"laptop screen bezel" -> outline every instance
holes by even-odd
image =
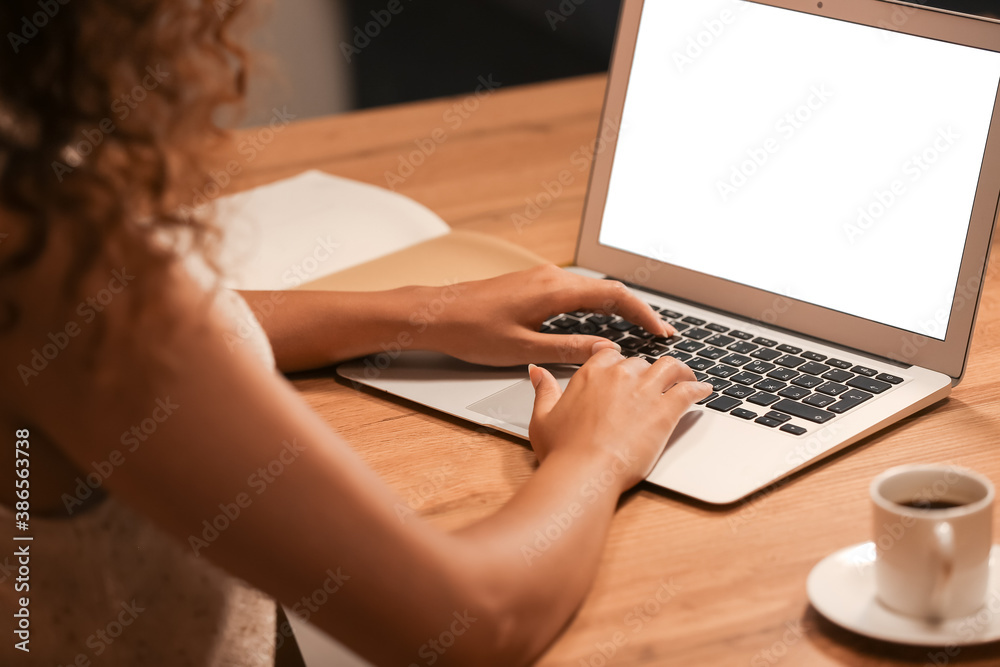
[[[996,99],[946,335],[943,341],[641,256],[599,243],[599,239],[617,139],[621,132],[629,132],[621,123],[644,0],[623,0],[599,132],[576,253],[576,264],[635,284],[634,276],[643,276],[640,287],[799,334],[895,361],[905,366],[916,365],[950,375],[956,384],[963,376],[1000,199],[1000,94]],[[1000,52],[1000,21],[881,0],[841,0],[823,3],[800,0],[743,0],[924,37]]]

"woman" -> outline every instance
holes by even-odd
[[[243,54],[231,36],[240,2],[149,0],[6,0],[0,7],[0,24],[15,53],[0,59],[0,382],[0,431],[11,448],[3,456],[2,521],[14,537],[16,502],[30,502],[30,581],[21,583],[9,568],[1,576],[5,615],[22,634],[0,649],[4,664],[274,664],[274,599],[292,606],[322,590],[323,603],[307,605],[310,620],[376,664],[521,664],[538,656],[568,621],[591,583],[617,499],[650,470],[681,414],[710,392],[678,361],[625,359],[606,339],[538,334],[540,322],[554,313],[583,309],[618,313],[657,334],[671,333],[652,311],[617,283],[583,279],[549,267],[465,285],[457,301],[415,338],[413,347],[441,351],[469,361],[500,365],[570,361],[584,364],[564,393],[547,370],[529,367],[537,398],[529,434],[540,464],[536,473],[498,513],[455,532],[442,532],[419,520],[399,522],[395,496],[275,372],[319,367],[378,350],[408,326],[409,314],[439,297],[437,289],[414,287],[376,294],[289,293],[254,345],[229,345],[235,322],[247,316],[247,303],[189,268],[192,258],[211,258],[216,231],[210,221],[177,216],[207,178],[215,117],[243,96]],[[528,564],[519,547],[577,501],[584,480],[613,469],[617,483],[587,505],[570,531]],[[282,463],[279,479],[266,473],[276,460]]]

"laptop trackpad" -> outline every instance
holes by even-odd
[[[535,391],[529,380],[522,380],[511,386],[468,406],[467,409],[496,420],[520,427],[527,430],[533,410]],[[554,376],[564,391],[576,368],[548,368]]]

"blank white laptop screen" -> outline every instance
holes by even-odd
[[[1000,54],[739,0],[649,0],[644,6],[600,235],[605,245],[942,340],[948,327],[939,314],[951,308],[1000,76]]]

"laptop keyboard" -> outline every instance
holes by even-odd
[[[674,357],[691,367],[698,380],[713,384],[714,392],[698,404],[742,420],[754,422],[764,428],[777,429],[795,436],[805,435],[812,426],[820,426],[866,403],[906,380],[877,368],[859,365],[716,323],[650,304],[653,309],[678,330],[678,335],[668,338],[656,336],[619,317],[580,311],[557,315],[546,321],[541,328],[542,333],[597,335],[620,344],[624,356],[645,358],[651,363],[663,356]]]

